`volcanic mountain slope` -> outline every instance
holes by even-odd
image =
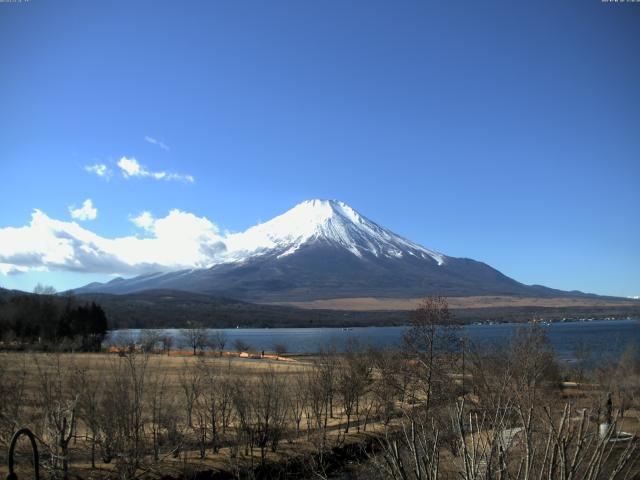
[[[95,283],[76,290],[77,294],[94,292],[122,294],[152,289],[169,289],[211,294],[261,302],[267,302],[359,297],[406,298],[435,294],[450,296],[495,295],[517,295],[538,297],[584,295],[577,292],[564,292],[539,286],[528,286],[511,279],[487,264],[469,259],[450,257],[407,240],[363,216],[343,202],[324,200],[310,200],[267,222],[226,238],[226,254],[219,262],[209,268],[156,273],[128,279],[119,278],[105,284]]]

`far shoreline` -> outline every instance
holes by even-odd
[[[500,325],[505,326],[514,325],[535,325],[548,326],[552,324],[575,323],[605,322],[622,321],[640,321],[640,316],[627,316],[623,318],[614,317],[596,318],[568,318],[561,320],[550,319],[546,320],[542,318],[538,321],[525,320],[519,321],[494,321],[460,322],[459,327],[480,326],[491,326]],[[226,331],[247,330],[280,330],[303,329],[316,329],[339,330],[347,331],[357,329],[398,328],[411,328],[411,323],[404,323],[402,324],[394,324],[384,325],[380,324],[351,326],[347,325],[343,326],[313,326],[309,325],[293,326],[279,326],[275,327],[263,326],[214,327],[204,326],[200,328],[210,331],[222,330]],[[106,333],[119,332],[157,330],[166,331],[173,330],[178,331],[191,329],[187,326],[179,327],[131,327],[125,328],[109,329]]]

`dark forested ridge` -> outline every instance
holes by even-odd
[[[255,304],[224,297],[170,290],[151,290],[125,295],[101,294],[81,294],[76,297],[85,302],[95,302],[103,306],[110,320],[112,328],[160,328],[183,327],[193,323],[211,328],[258,327],[317,327],[371,325],[398,325],[407,323],[407,315],[406,311],[386,312],[364,312],[333,310],[310,310],[288,306]]]
[[[209,328],[262,327],[340,327],[406,325],[409,321],[408,310],[386,311],[361,311],[326,309],[306,309],[283,305],[269,305],[250,303],[226,297],[171,290],[152,290],[122,295],[94,293],[86,294],[47,296],[0,289],[0,327],[3,337],[15,335],[31,339],[41,336],[46,339],[59,338],[69,338],[84,334],[82,329],[87,321],[82,319],[91,317],[92,308],[97,308],[107,316],[109,329],[140,328],[179,328],[194,324]],[[640,305],[627,307],[621,306],[581,307],[505,307],[452,309],[458,319],[465,323],[488,320],[503,322],[529,321],[532,317],[557,318],[576,316],[583,317],[640,316]],[[21,306],[18,310],[22,316],[17,316],[16,307]],[[17,325],[26,324],[26,329]]]
[[[170,290],[150,290],[137,293],[123,295],[101,294],[83,294],[76,297],[83,302],[95,302],[103,307],[110,321],[111,328],[176,328],[197,324],[211,328],[258,327],[336,327],[406,325],[409,321],[409,310],[385,311],[363,311],[324,309],[305,309],[283,305],[269,305],[250,303],[225,297]],[[593,317],[640,315],[640,305],[626,307],[518,307],[453,309],[457,318],[462,322],[492,320],[504,322],[511,321],[529,321],[532,317],[557,318],[574,316]]]

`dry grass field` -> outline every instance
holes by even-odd
[[[640,301],[629,299],[587,298],[568,297],[564,298],[538,298],[511,296],[472,296],[468,297],[447,297],[450,309],[504,308],[513,307],[617,307],[640,306]],[[280,302],[279,304],[294,306],[307,309],[320,309],[366,311],[382,311],[413,310],[421,302],[422,298],[342,298],[292,302]]]
[[[235,412],[233,403],[251,402],[251,422],[258,422],[267,415],[274,415],[272,428],[283,430],[277,434],[282,439],[275,449],[271,440],[265,453],[270,464],[318,454],[319,442],[333,447],[362,442],[364,438],[382,428],[379,420],[373,418],[374,399],[370,394],[366,404],[366,424],[361,411],[352,415],[350,432],[345,434],[346,416],[340,406],[336,391],[332,414],[320,404],[315,412],[302,402],[309,400],[305,391],[318,359],[308,356],[292,361],[243,358],[236,355],[157,354],[120,355],[116,353],[66,353],[56,354],[34,353],[0,353],[0,370],[5,384],[21,385],[13,393],[16,403],[11,405],[12,399],[5,397],[4,412],[16,414],[20,419],[19,425],[2,425],[10,430],[23,425],[30,427],[41,441],[41,456],[46,463],[54,436],[47,425],[61,405],[74,405],[76,417],[68,452],[71,472],[81,478],[99,478],[119,474],[117,458],[105,463],[97,447],[94,469],[90,460],[92,429],[84,414],[83,399],[87,394],[96,396],[95,416],[136,415],[131,410],[140,409],[145,452],[142,470],[153,477],[164,475],[183,476],[188,472],[212,470],[230,472],[249,470],[262,464],[261,453],[256,440],[249,450],[239,451],[238,444],[246,442],[239,431],[242,413]],[[213,408],[222,409],[219,396],[227,396],[228,419],[216,418],[219,429],[216,452],[212,448],[211,430],[212,426],[210,395],[215,395]],[[109,391],[114,385],[119,390],[126,375],[141,375],[126,388],[141,391],[144,398],[138,406],[129,404],[132,399],[127,395],[121,404],[122,392]],[[173,418],[168,421],[151,412],[156,407],[170,411]],[[160,438],[157,459],[153,458],[152,436],[156,430]],[[265,404],[258,395],[278,395],[279,401]],[[3,453],[0,473],[6,474],[6,459]],[[318,415],[321,424],[322,440],[318,438]],[[26,441],[21,441],[20,451],[28,451]],[[18,471],[29,472],[31,468],[22,465]],[[2,440],[5,447],[9,437],[5,434]],[[20,458],[25,462],[28,456],[23,453]]]
[[[485,469],[516,472],[522,460],[551,479],[555,468],[564,468],[555,457],[534,455],[557,443],[572,452],[583,442],[585,455],[602,455],[600,468],[565,480],[596,480],[615,470],[621,458],[635,459],[638,439],[618,445],[598,442],[598,425],[606,420],[610,408],[616,431],[640,433],[640,371],[629,357],[591,372],[559,369],[542,331],[534,327],[522,331],[503,352],[488,355],[468,354],[464,363],[455,355],[428,355],[429,345],[439,339],[431,328],[415,328],[416,350],[375,352],[354,350],[277,360],[273,358],[244,358],[233,354],[144,353],[136,350],[120,353],[0,353],[0,449],[4,453],[14,430],[27,425],[38,437],[44,478],[112,479],[191,479],[200,471],[203,478],[330,478],[350,464],[351,478],[406,479],[397,469],[418,460],[423,467],[439,469],[422,478],[480,480]],[[20,441],[18,461],[20,478],[31,478],[25,440]],[[638,474],[637,466],[627,465],[623,470],[629,479]],[[510,445],[499,462],[494,453],[504,446],[507,437]],[[0,454],[0,474],[6,474],[6,455]],[[356,463],[365,464],[351,472]]]

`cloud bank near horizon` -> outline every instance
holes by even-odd
[[[176,209],[171,210],[165,217],[155,219],[148,211],[129,219],[142,230],[141,234],[112,238],[100,236],[73,221],[64,221],[53,219],[37,208],[32,214],[30,223],[22,227],[0,227],[0,273],[8,275],[37,271],[62,271],[126,275],[136,275],[164,270],[175,270],[185,268],[204,268],[220,262],[226,250],[226,246],[217,226],[206,218]]]

